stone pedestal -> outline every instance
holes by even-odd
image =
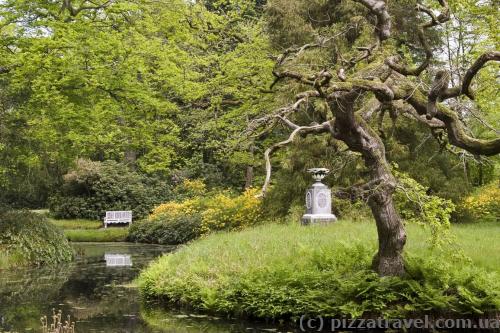
[[[318,181],[307,190],[306,197],[306,214],[302,216],[301,221],[303,225],[316,224],[324,224],[336,221],[337,220],[336,216],[332,214],[331,199],[331,190],[319,180],[323,177],[313,177]],[[310,172],[315,176],[314,172],[310,171]]]

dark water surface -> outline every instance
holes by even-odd
[[[24,269],[5,271],[0,271],[0,332],[41,332],[40,317],[45,315],[50,316],[53,308],[62,310],[65,315],[71,315],[71,320],[76,322],[76,333],[104,332],[109,333],[135,332],[146,333],[160,332],[183,333],[208,332],[212,333],[239,332],[278,332],[283,330],[267,327],[258,327],[241,322],[224,320],[217,318],[147,309],[142,306],[137,291],[131,284],[141,269],[156,257],[171,250],[170,248],[152,245],[139,245],[123,243],[74,243],[77,255],[76,260],[72,263],[50,268]]]

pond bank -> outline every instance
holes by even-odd
[[[84,230],[80,229],[74,230],[64,230],[64,233],[68,240],[72,242],[125,242],[127,238],[128,234],[128,227],[112,227],[114,228],[91,230]]]
[[[144,298],[211,314],[272,320],[284,319],[292,322],[303,315],[342,318],[380,317],[407,318],[428,314],[440,316],[450,312],[467,317],[477,317],[479,312],[496,314],[500,309],[500,279],[497,271],[488,266],[496,262],[483,261],[481,257],[497,257],[495,240],[500,234],[500,227],[495,225],[468,227],[459,226],[456,235],[468,234],[459,241],[473,262],[468,263],[454,246],[432,251],[425,244],[429,236],[418,226],[408,225],[407,276],[400,278],[380,278],[370,269],[372,257],[376,251],[376,234],[373,224],[342,221],[328,226],[301,227],[296,225],[267,225],[239,232],[216,234],[183,247],[171,255],[165,255],[143,272],[137,281]],[[480,254],[471,251],[477,249],[476,236],[489,246]]]

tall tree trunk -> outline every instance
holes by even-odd
[[[254,169],[253,166],[249,165],[248,165],[246,169],[245,180],[245,190],[251,188],[253,184]]]
[[[124,157],[124,163],[134,169],[135,169],[136,165],[137,157],[137,152],[134,150],[130,148],[129,148],[125,150]]]
[[[380,138],[361,117],[355,114],[352,108],[354,102],[349,98],[337,100],[331,107],[336,109],[335,116],[336,116],[332,134],[335,138],[343,141],[352,151],[356,151],[362,154],[366,167],[370,170],[371,180],[362,187],[362,196],[367,199],[377,226],[378,236],[378,251],[373,260],[373,269],[383,276],[400,276],[405,273],[403,257],[403,249],[406,242],[406,233],[400,217],[394,205],[393,196],[396,186],[396,180],[391,171],[391,167],[387,162],[385,154],[385,146]]]
[[[253,183],[254,174],[254,170],[253,165],[249,165],[251,164],[247,165],[245,176],[245,189],[248,189],[252,187]],[[249,153],[253,156],[255,148],[254,143],[252,142],[249,148]]]

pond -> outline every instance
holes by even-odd
[[[72,321],[76,321],[76,333],[100,332],[113,333],[135,332],[140,333],[184,333],[207,332],[219,333],[232,332],[280,332],[272,327],[251,325],[244,322],[225,320],[219,318],[144,308],[141,304],[137,289],[131,284],[141,269],[157,256],[172,250],[171,248],[153,245],[143,245],[123,243],[74,243],[77,259],[72,263],[50,268],[23,269],[4,271],[0,272],[0,332],[41,332],[40,318],[45,315],[50,317],[53,309],[62,310],[64,315],[70,315]]]

